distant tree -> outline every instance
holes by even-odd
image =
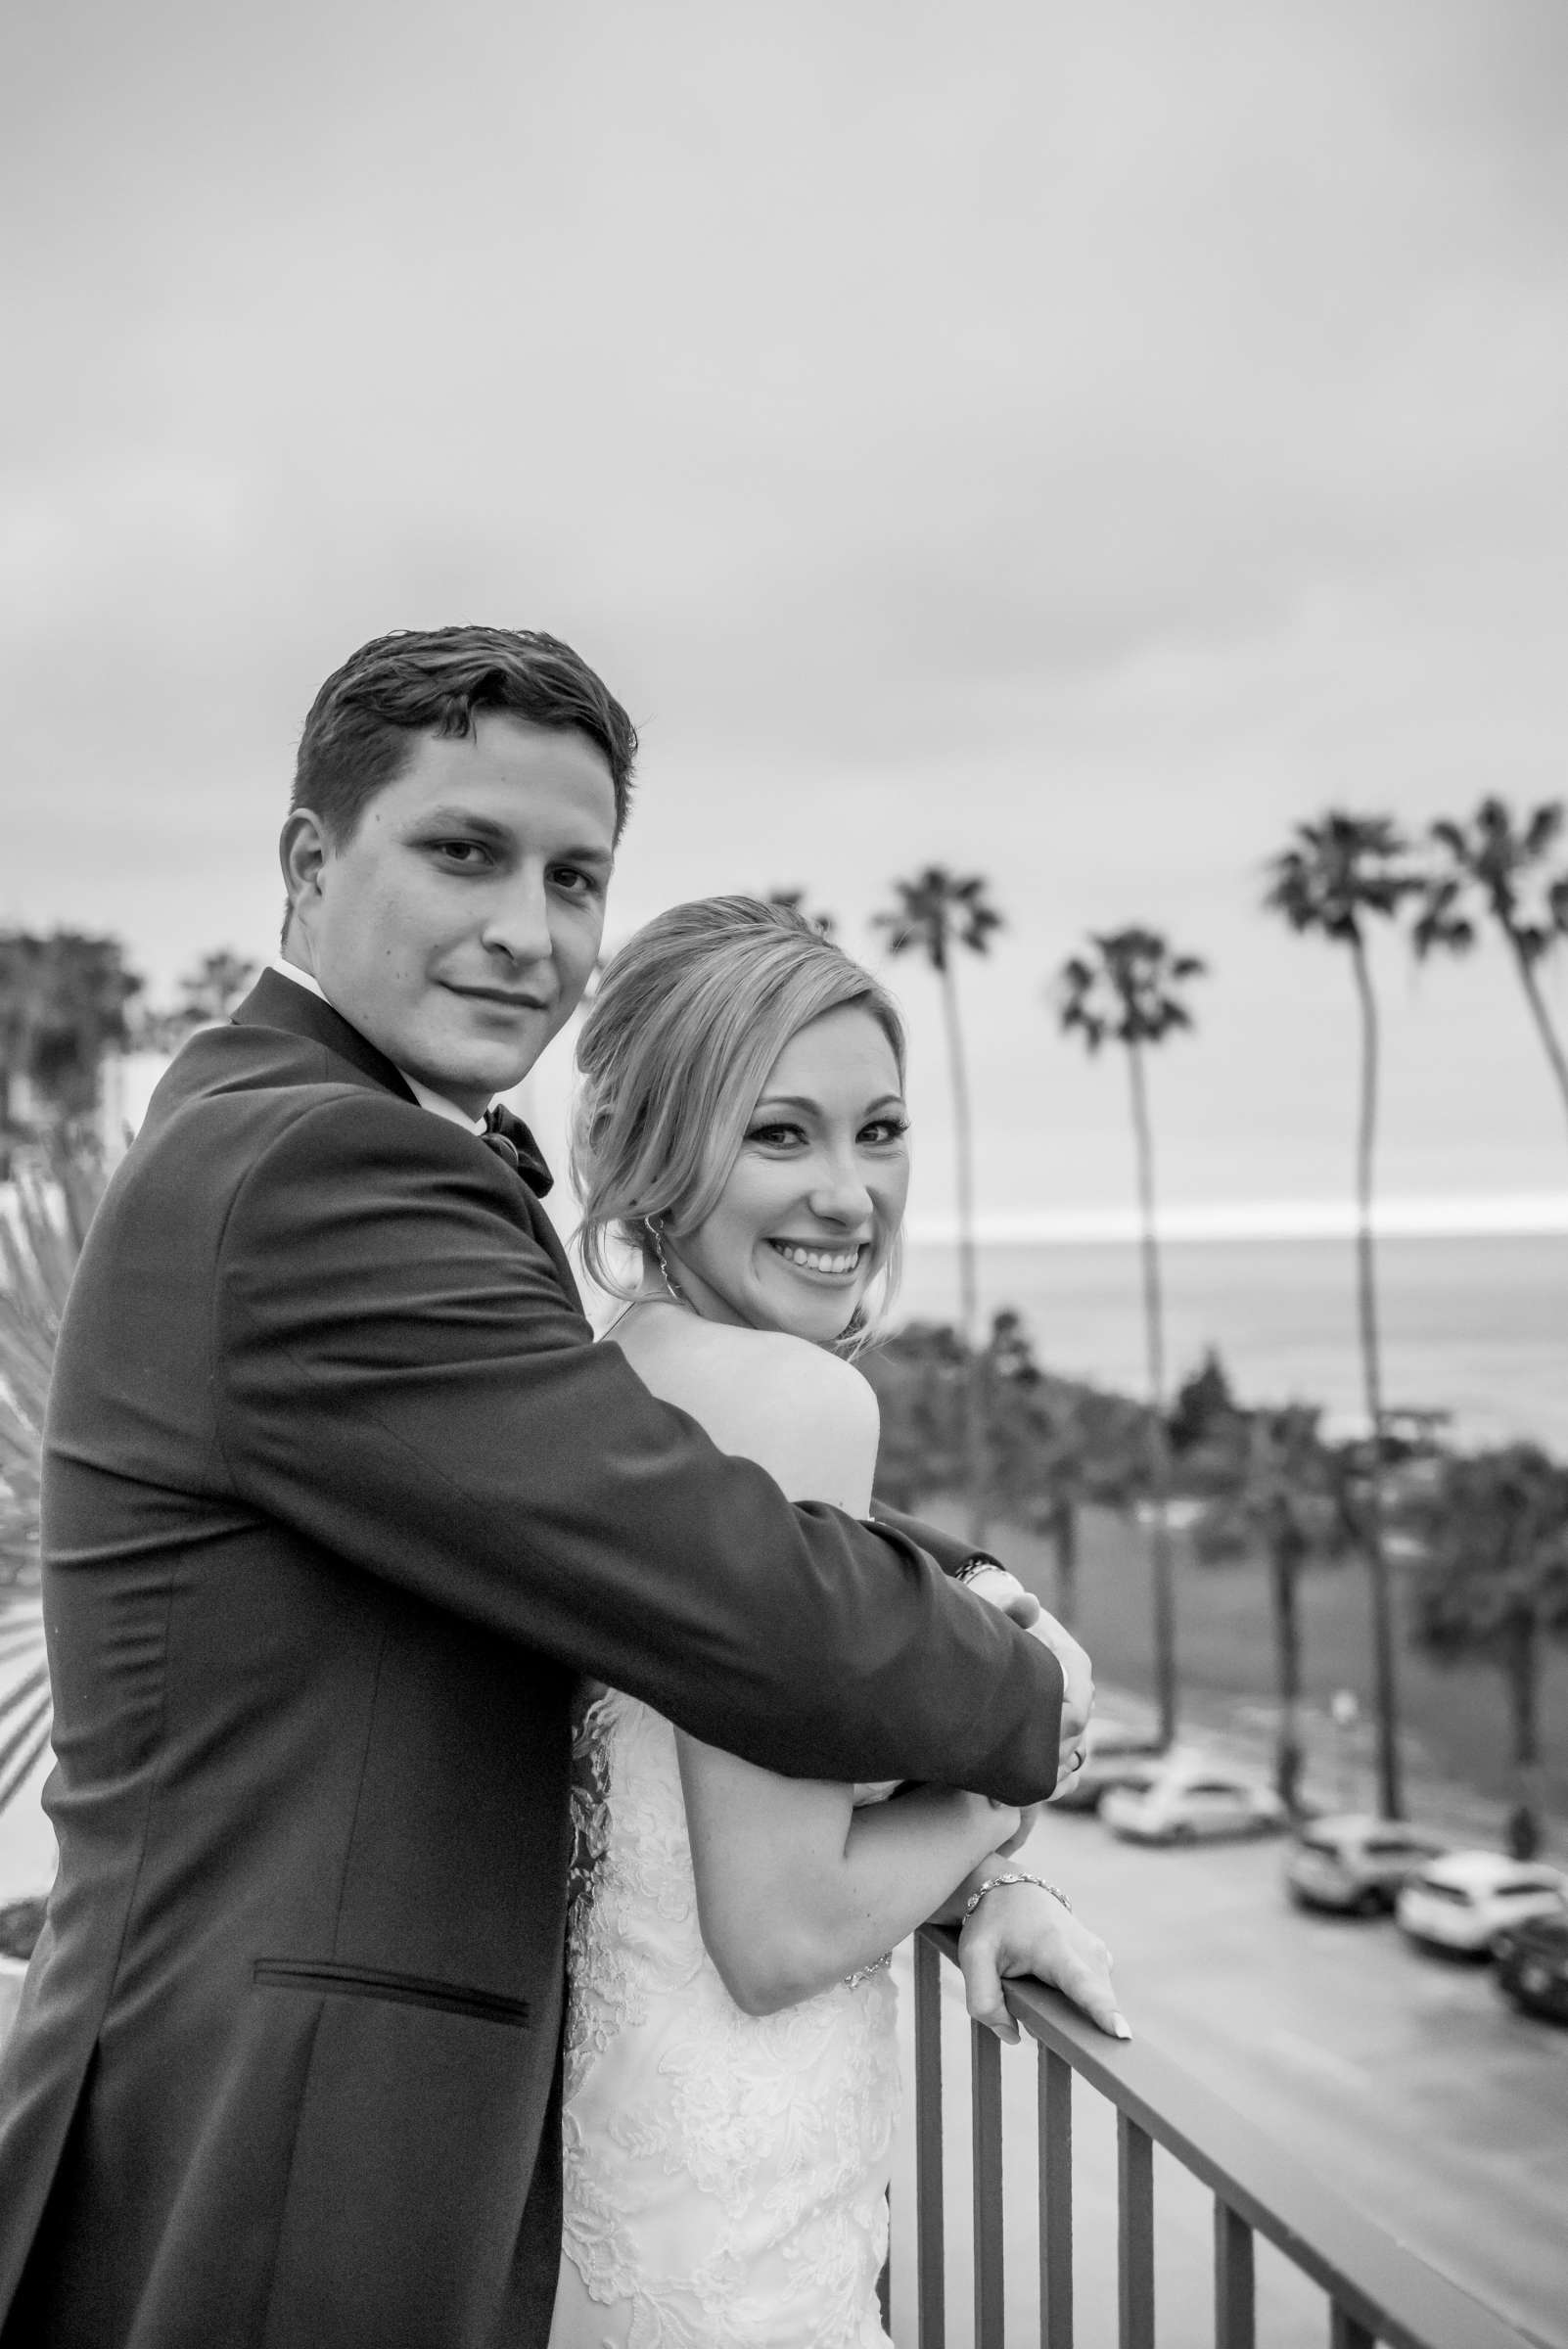
[[[1125,1399],[1041,1372],[1018,1316],[1007,1312],[994,1317],[991,1352],[993,1363],[988,1393],[990,1489],[1004,1520],[1050,1542],[1054,1570],[1053,1612],[1072,1629],[1080,1614],[1080,1537],[1084,1510],[1093,1505],[1123,1511],[1144,1492],[1144,1414]]]
[[[804,888],[776,889],[764,892],[764,901],[786,912],[795,914],[806,920],[826,940],[835,940],[838,930],[837,919],[832,913],[811,907],[807,901],[807,893]]]
[[[1294,931],[1344,947],[1350,956],[1360,1029],[1360,1079],[1356,1159],[1358,1302],[1363,1391],[1371,1451],[1371,1482],[1365,1518],[1367,1567],[1371,1586],[1380,1804],[1386,1817],[1399,1818],[1403,1811],[1398,1736],[1398,1702],[1391,1590],[1383,1522],[1384,1411],[1372,1217],[1379,1079],[1379,1026],[1365,935],[1372,919],[1393,919],[1420,885],[1409,865],[1407,844],[1390,818],[1329,810],[1319,822],[1298,825],[1292,844],[1270,861],[1266,908],[1280,915]]]
[[[0,1813],[30,1778],[49,1742],[52,1709],[39,1593],[39,1502],[44,1416],[60,1321],[70,1278],[104,1180],[97,1156],[56,1145],[41,1157],[33,1152],[15,1172],[8,1214],[0,1217]]]
[[[1208,1441],[1217,1429],[1223,1429],[1237,1416],[1239,1408],[1227,1374],[1216,1349],[1208,1348],[1200,1364],[1177,1388],[1167,1419],[1171,1451],[1178,1457]]]
[[[980,876],[961,877],[933,864],[911,879],[895,881],[893,908],[874,917],[874,927],[884,932],[891,953],[921,952],[940,982],[953,1100],[961,1335],[970,1357],[965,1414],[966,1484],[970,1539],[984,1541],[987,1516],[984,1402],[980,1349],[978,1276],[974,1208],[973,1131],[967,1070],[954,966],[959,952],[989,953],[992,935],[1002,926],[1002,917],[990,900],[987,882]]]
[[[254,961],[228,948],[209,949],[192,970],[181,977],[178,1011],[193,1028],[217,1024],[228,1019],[254,982],[257,967]]]
[[[877,1393],[881,1411],[881,1431],[876,1469],[876,1494],[891,1506],[913,1510],[930,1497],[960,1490],[965,1471],[964,1415],[970,1360],[957,1331],[947,1324],[914,1320],[882,1339],[860,1358],[860,1366]]]
[[[89,1121],[98,1108],[105,1055],[124,1047],[128,1035],[128,1011],[143,983],[125,964],[122,946],[114,939],[61,930],[44,936],[19,932],[0,935],[0,1129],[20,1136]]]
[[[1562,802],[1542,803],[1526,816],[1516,815],[1506,801],[1489,796],[1467,823],[1444,819],[1430,827],[1438,867],[1426,876],[1423,899],[1411,932],[1418,957],[1440,949],[1462,954],[1477,942],[1477,919],[1494,924],[1510,956],[1564,1110],[1568,1115],[1568,1061],[1540,986],[1540,967],[1568,932],[1568,870],[1547,871],[1548,861],[1564,831],[1565,811]]]
[[[1426,1553],[1413,1589],[1412,1633],[1417,1643],[1441,1662],[1457,1664],[1474,1657],[1494,1664],[1504,1676],[1510,1709],[1516,1803],[1509,1834],[1517,1856],[1530,1857],[1540,1847],[1540,1685],[1544,1644],[1568,1633],[1568,1469],[1532,1444],[1518,1443],[1445,1458],[1438,1480],[1417,1514]]]
[[[1079,1036],[1092,1056],[1109,1039],[1125,1051],[1130,1085],[1139,1212],[1147,1382],[1155,1667],[1161,1735],[1168,1743],[1175,1738],[1177,1707],[1174,1569],[1169,1514],[1170,1478],[1163,1301],[1155,1198],[1155,1168],[1145,1062],[1146,1053],[1174,1033],[1193,1027],[1183,990],[1208,968],[1197,955],[1175,951],[1162,934],[1136,925],[1113,933],[1091,934],[1088,951],[1068,958],[1052,989],[1062,1033]]]
[[[1275,1761],[1275,1789],[1292,1813],[1299,1809],[1303,1753],[1300,1729],[1301,1682],[1300,1576],[1312,1556],[1339,1556],[1344,1541],[1337,1464],[1319,1434],[1320,1411],[1303,1405],[1234,1412],[1227,1422],[1213,1421],[1205,1441],[1207,1481],[1212,1495],[1193,1530],[1195,1555],[1212,1559],[1264,1553],[1268,1568],[1278,1705]]]
[[[139,1021],[136,1040],[147,1049],[173,1052],[197,1031],[225,1022],[254,983],[257,967],[254,961],[224,947],[207,951],[196,965],[181,977],[175,1001],[163,1009],[149,1008]]]

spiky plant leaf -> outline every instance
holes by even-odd
[[[56,1344],[69,1283],[104,1178],[98,1162],[56,1149],[41,1159],[22,1164],[0,1199],[0,1813],[28,1782],[49,1742],[52,1713],[38,1590],[43,1427]]]

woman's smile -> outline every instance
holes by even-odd
[[[778,1238],[772,1238],[766,1243],[792,1267],[814,1278],[853,1279],[870,1253],[870,1242],[850,1245]]]

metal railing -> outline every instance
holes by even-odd
[[[1119,2349],[1156,2349],[1153,2146],[1161,2145],[1214,2195],[1214,2349],[1256,2349],[1255,2238],[1264,2237],[1323,2293],[1327,2349],[1532,2349],[1526,2337],[1381,2232],[1238,2112],[1152,2047],[1108,2040],[1057,1995],[1030,1982],[1008,1984],[1009,2008],[1038,2050],[1038,2336],[1042,2349],[1075,2349],[1073,2096],[1075,2074],[1115,2107],[1117,2142],[1117,2297]],[[946,2294],[943,2162],[942,1963],[957,1957],[954,1930],[928,1926],[917,1936],[914,1951],[916,2309],[918,2349],[946,2349]],[[1005,2349],[1001,2045],[988,2028],[970,2025],[975,2349]]]

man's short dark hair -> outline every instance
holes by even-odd
[[[541,726],[578,730],[604,755],[613,780],[618,840],[627,813],[637,736],[628,714],[572,647],[543,632],[470,625],[389,633],[363,645],[324,682],[305,717],[290,806],[311,808],[335,845],[351,838],[366,805],[402,773],[419,734],[470,737],[478,713],[501,713]]]

